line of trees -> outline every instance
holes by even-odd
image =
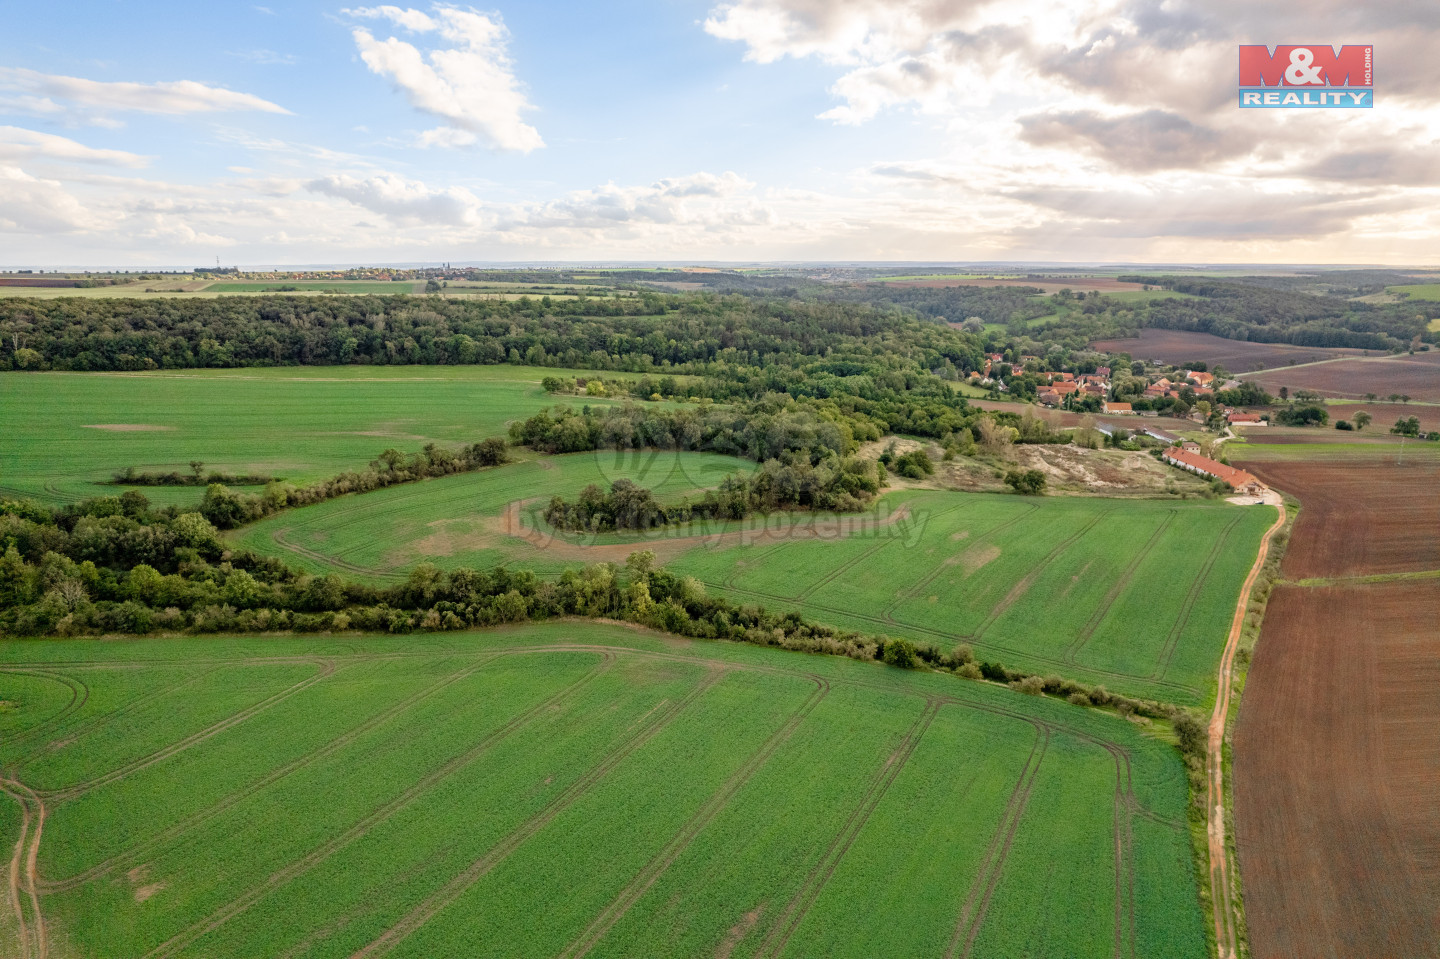
[[[206,472],[202,461],[190,461],[191,473],[169,472],[141,472],[132,467],[113,473],[111,485],[136,486],[205,486],[215,484],[240,485],[252,486],[278,482],[282,478],[261,474],[234,474],[217,471]]]
[[[342,495],[367,492],[403,483],[497,466],[509,461],[509,452],[503,439],[491,438],[455,451],[429,443],[421,451],[409,456],[395,449],[387,449],[364,470],[347,472],[305,487],[277,481],[268,483],[261,494],[248,494],[234,491],[221,483],[210,483],[201,502],[200,514],[218,529],[231,529],[261,519],[287,507],[309,505]]]

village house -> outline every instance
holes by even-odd
[[[1062,401],[1061,395],[1057,392],[1050,389],[1040,391],[1037,395],[1038,401],[1042,404],[1048,406],[1058,406]]]
[[[1254,413],[1230,413],[1227,417],[1227,422],[1232,426],[1239,426],[1246,427],[1259,426],[1261,427],[1269,425],[1266,421],[1262,419],[1260,414]]]
[[[1199,443],[1187,440],[1181,444],[1181,448],[1183,451],[1197,454],[1201,452],[1201,447]]]
[[[1109,402],[1105,402],[1102,406],[1102,411],[1107,414],[1126,415],[1136,415],[1131,403]]]
[[[1266,489],[1257,477],[1243,470],[1237,469],[1182,448],[1173,448],[1162,454],[1162,459],[1169,464],[1196,474],[1222,480],[1241,493],[1259,495]]]
[[[1208,387],[1212,385],[1214,379],[1213,375],[1207,372],[1197,371],[1190,371],[1187,377],[1188,381],[1197,386]]]

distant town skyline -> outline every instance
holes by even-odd
[[[1324,0],[1287,10],[1231,0],[1078,0],[660,0],[589,4],[418,5],[109,3],[96,1],[10,8],[0,46],[0,268],[196,267],[216,261],[248,267],[359,264],[565,262],[1154,263],[1435,265],[1440,258],[1440,59],[1440,6],[1417,2],[1370,7]],[[1374,43],[1376,108],[1362,111],[1246,111],[1235,106],[1238,44]]]

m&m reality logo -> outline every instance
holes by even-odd
[[[1239,50],[1239,107],[1244,108],[1288,108],[1292,109],[1341,108],[1373,108],[1373,45],[1342,45],[1337,53],[1331,45],[1280,45],[1272,49],[1265,45],[1240,45]]]

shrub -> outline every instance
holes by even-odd
[[[908,669],[919,668],[920,660],[914,645],[903,639],[886,639],[877,650],[882,661],[888,665]]]
[[[1041,677],[1032,675],[1010,684],[1015,689],[1022,694],[1036,696],[1041,695],[1044,691],[1044,681]]]
[[[1003,481],[1018,493],[1024,495],[1040,495],[1044,493],[1047,483],[1044,473],[1036,469],[1022,471],[1018,470],[1011,470],[1007,472]]]
[[[1203,756],[1207,747],[1208,730],[1202,722],[1190,713],[1179,713],[1174,718],[1173,725],[1181,751],[1187,755]]]

